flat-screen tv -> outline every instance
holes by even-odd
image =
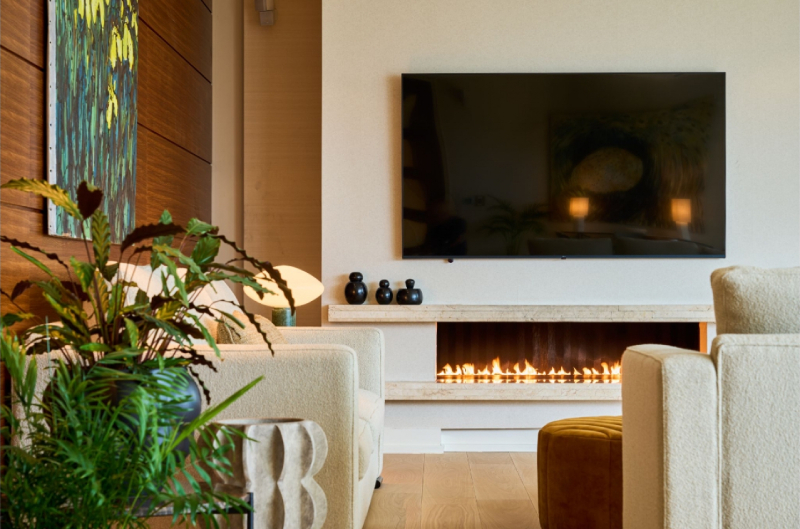
[[[690,258],[724,257],[726,236],[725,73],[600,73],[596,74],[403,74],[402,79],[402,232],[403,258],[573,258]]]

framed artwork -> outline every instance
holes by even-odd
[[[104,210],[109,218],[113,242],[120,242],[135,225],[137,130],[138,38],[138,0],[48,0],[48,181],[67,190],[74,200],[79,185],[83,180],[104,191]],[[84,238],[83,226],[50,202],[48,206],[48,235]]]

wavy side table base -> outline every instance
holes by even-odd
[[[252,492],[254,501],[254,524],[256,528],[317,529],[322,527],[327,515],[327,500],[323,491],[313,478],[320,470],[327,456],[327,440],[322,428],[313,421],[297,419],[230,419],[216,422],[217,431],[216,442],[224,443],[225,439],[218,429],[222,425],[240,430],[251,442],[235,436],[235,452],[227,456],[233,463],[233,476],[226,476],[206,467],[206,471],[211,475],[215,489],[231,493],[242,492]],[[220,516],[220,527],[228,527]]]

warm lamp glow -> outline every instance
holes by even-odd
[[[274,267],[280,272],[281,276],[286,282],[290,290],[296,306],[302,306],[320,297],[324,291],[324,285],[313,276],[297,268],[290,266],[282,265]],[[244,293],[249,297],[259,303],[274,308],[289,308],[288,300],[272,280],[268,279],[266,273],[262,273],[255,276],[260,284],[276,294],[272,295],[265,294],[262,300],[251,287],[244,286]]]
[[[589,208],[589,197],[571,197],[569,204],[569,213],[572,217],[577,218],[584,218],[588,216]]]
[[[691,223],[691,199],[672,199],[671,204],[672,217],[674,222],[679,225],[686,225]]]

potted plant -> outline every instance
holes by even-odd
[[[244,326],[234,315],[202,302],[201,291],[225,280],[249,286],[261,296],[273,293],[254,277],[262,272],[294,303],[286,283],[269,263],[255,259],[209,224],[193,218],[185,227],[175,224],[166,210],[158,223],[136,227],[123,241],[118,250],[118,261],[136,265],[149,260],[151,275],[163,285],[156,294],[148,294],[147,287],[130,279],[136,268],[113,262],[108,219],[101,207],[103,192],[83,182],[74,202],[63,189],[39,180],[19,179],[1,187],[32,192],[50,200],[82,224],[87,259],[66,258],[4,235],[0,240],[46,275],[44,280],[21,280],[10,293],[2,292],[19,311],[3,314],[0,351],[13,385],[11,407],[3,403],[2,492],[4,521],[14,527],[145,527],[144,518],[160,509],[174,506],[177,519],[202,517],[216,527],[213,509],[220,502],[242,510],[248,507],[242,500],[213,490],[202,465],[227,467],[225,453],[232,448],[234,429],[227,432],[230,441],[213,449],[195,439],[208,438],[210,421],[261,379],[254,380],[222,402],[200,413],[198,383],[210,405],[210,394],[194,368],[200,365],[217,368],[194,349],[194,341],[204,341],[220,356],[219,348],[204,321]],[[38,290],[59,320],[56,325],[17,306],[14,300],[30,289]],[[36,356],[48,354],[49,380],[44,391]],[[233,247],[236,260],[217,262],[221,245]],[[238,308],[270,344],[255,317],[237,302]],[[232,264],[239,260],[252,265],[253,271]]]

